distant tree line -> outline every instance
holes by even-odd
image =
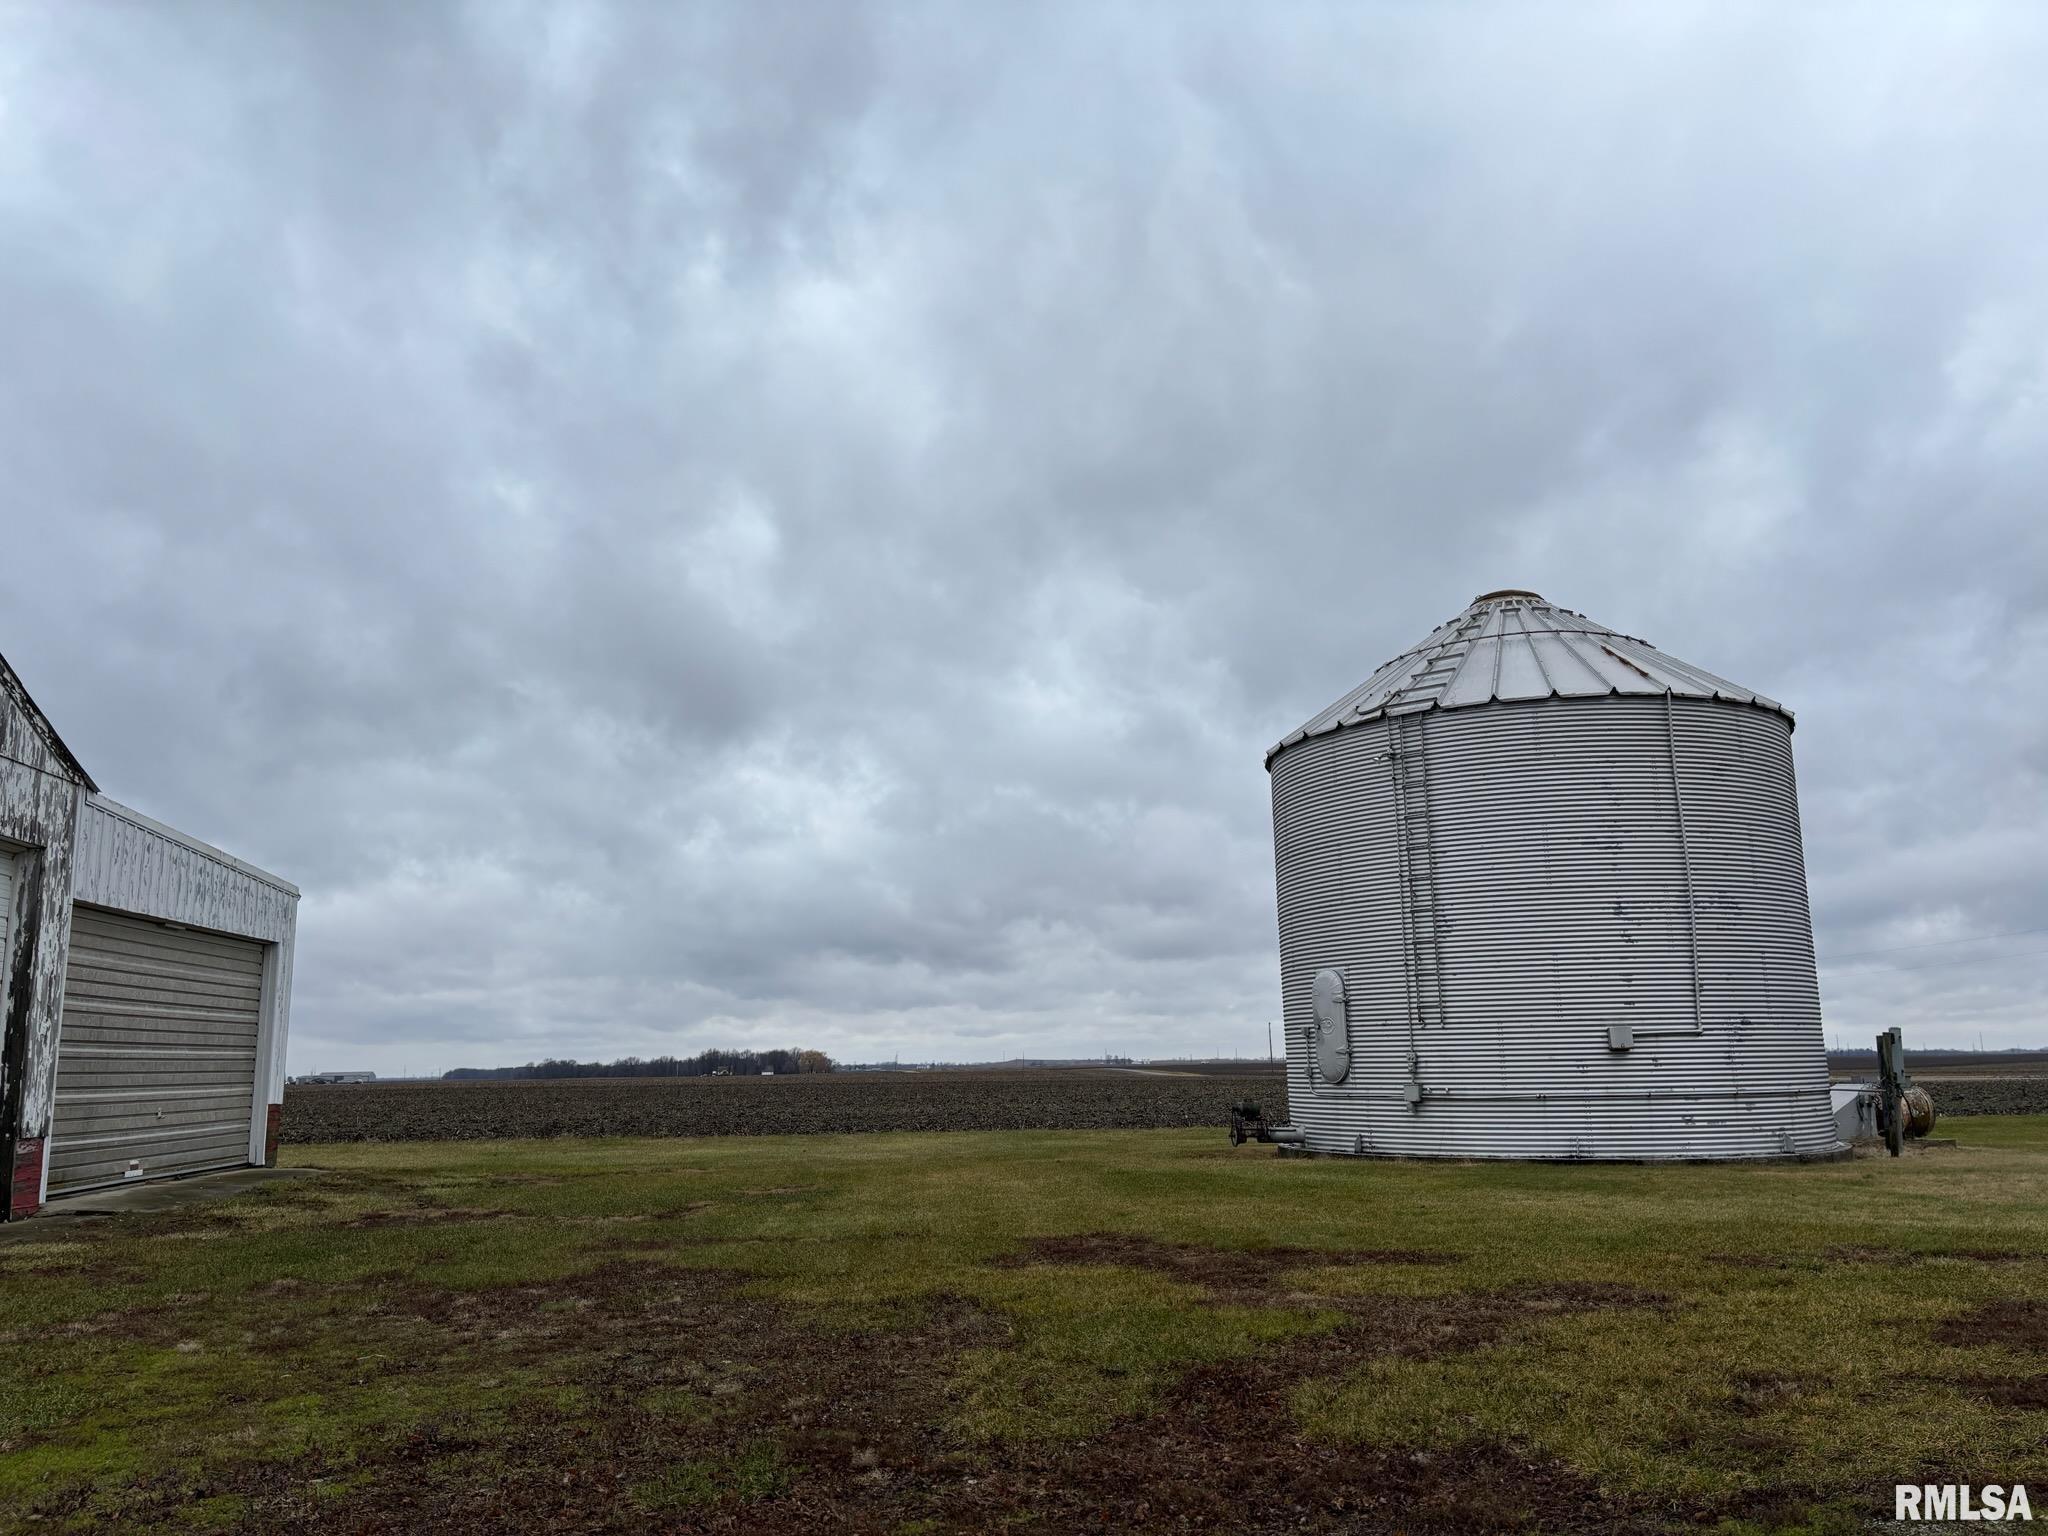
[[[834,1071],[833,1060],[820,1050],[790,1048],[759,1051],[706,1050],[692,1057],[623,1058],[609,1062],[582,1062],[566,1059],[550,1059],[512,1067],[451,1069],[443,1074],[444,1080],[508,1080],[578,1078],[742,1076],[773,1072],[777,1075]]]

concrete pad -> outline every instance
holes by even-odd
[[[300,1167],[277,1168],[245,1167],[170,1179],[146,1181],[55,1199],[44,1205],[32,1218],[0,1224],[0,1244],[22,1240],[50,1240],[64,1228],[82,1222],[129,1213],[150,1214],[228,1198],[265,1184],[318,1175],[319,1169]]]

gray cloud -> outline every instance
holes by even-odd
[[[1259,1049],[1277,998],[1263,749],[1485,587],[1527,584],[1793,705],[1819,945],[1830,1026],[1852,1041],[1899,1021],[1920,1041],[2039,1043],[2047,938],[1899,948],[2046,927],[2048,297],[2040,272],[2048,25],[2023,8],[1373,9],[1090,8],[366,6],[290,11],[23,7],[0,18],[0,460],[9,466],[9,654],[95,775],[117,796],[291,876],[305,888],[293,1065],[409,1067],[801,1038],[846,1056]]]

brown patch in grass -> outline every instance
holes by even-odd
[[[1810,1374],[1756,1370],[1737,1373],[1731,1380],[1731,1408],[1743,1418],[1758,1417],[1796,1400],[1821,1383],[1820,1378]]]
[[[487,1222],[512,1218],[520,1213],[492,1208],[417,1206],[370,1211],[334,1225],[342,1230],[367,1230]]]
[[[2036,1300],[2004,1299],[1987,1302],[1942,1322],[1935,1330],[1934,1339],[1941,1344],[1966,1346],[1997,1345],[2036,1355],[2048,1355],[2048,1303]]]
[[[1831,1246],[1820,1255],[1823,1262],[1839,1264],[1865,1264],[1898,1265],[1917,1262],[1924,1256],[1911,1251],[1884,1247],[1852,1244]]]
[[[88,1281],[101,1290],[143,1283],[149,1278],[147,1270],[130,1258],[121,1257],[118,1250],[106,1240],[103,1231],[76,1232],[71,1238],[85,1249],[47,1265],[8,1271],[10,1277],[46,1276],[72,1283]]]
[[[1601,1282],[1529,1284],[1491,1292],[1459,1292],[1428,1298],[1333,1295],[1298,1289],[1280,1279],[1291,1270],[1392,1264],[1444,1265],[1462,1262],[1462,1255],[1421,1250],[1323,1250],[1279,1246],[1253,1250],[1221,1250],[1119,1234],[1087,1235],[1040,1239],[1021,1252],[992,1261],[996,1267],[1099,1264],[1155,1270],[1206,1289],[1210,1303],[1306,1308],[1343,1313],[1348,1320],[1338,1335],[1321,1337],[1311,1349],[1320,1358],[1336,1358],[1354,1344],[1362,1350],[1358,1358],[1379,1354],[1424,1355],[1483,1346],[1514,1323],[1582,1311],[1621,1308],[1669,1309],[1670,1297],[1625,1285]]]
[[[54,1261],[37,1265],[7,1270],[7,1274],[12,1278],[26,1279],[45,1278],[76,1278],[89,1267],[85,1260],[70,1262]]]
[[[1527,1317],[1634,1300],[1622,1287],[1544,1287],[1513,1294],[1390,1300],[1360,1307],[1337,1334],[1280,1341],[1245,1359],[1191,1370],[1156,1407],[1086,1442],[969,1446],[947,1431],[951,1360],[968,1347],[1002,1347],[1008,1328],[967,1301],[940,1299],[912,1331],[823,1342],[775,1308],[731,1296],[732,1276],[692,1272],[677,1291],[638,1289],[637,1320],[685,1328],[708,1305],[721,1316],[708,1355],[658,1366],[630,1356],[609,1361],[597,1387],[597,1413],[578,1416],[600,1468],[562,1466],[564,1423],[536,1427],[492,1454],[510,1468],[494,1481],[492,1518],[562,1530],[668,1529],[713,1532],[883,1532],[920,1520],[937,1532],[982,1532],[1028,1520],[1048,1529],[1183,1532],[1383,1531],[1470,1532],[1543,1529],[1622,1533],[1660,1528],[1650,1512],[1609,1504],[1589,1482],[1552,1462],[1490,1443],[1423,1453],[1344,1449],[1307,1441],[1292,1418],[1291,1395],[1305,1379],[1342,1372],[1377,1355],[1477,1346]],[[399,1501],[355,1499],[347,1530],[472,1529],[449,1478],[467,1443],[454,1435],[405,1445]],[[780,1493],[752,1501],[717,1496],[654,1521],[619,1495],[618,1467],[629,1489],[674,1463],[725,1468],[762,1443],[777,1445],[790,1476]],[[630,1263],[577,1279],[572,1288],[597,1298],[604,1314],[590,1325],[609,1328],[644,1278]],[[682,1430],[646,1409],[659,1386],[684,1389],[707,1407]]]
[[[2042,1262],[2048,1255],[2013,1250],[1991,1249],[1914,1250],[1868,1245],[1836,1245],[1814,1255],[1785,1255],[1765,1253],[1711,1252],[1701,1255],[1707,1262],[1729,1268],[1784,1272],[1793,1271],[1815,1271],[1829,1264],[1871,1264],[1895,1267],[1914,1265],[1934,1260],[1953,1260],[1995,1265]]]
[[[1205,1533],[1576,1531],[1614,1535],[1667,1528],[1672,1511],[1611,1499],[1570,1469],[1513,1446],[1479,1442],[1420,1451],[1322,1445],[1302,1435],[1291,1402],[1302,1382],[1344,1374],[1375,1358],[1476,1348],[1531,1320],[1598,1307],[1668,1305],[1664,1298],[1618,1285],[1553,1285],[1428,1297],[1324,1297],[1343,1317],[1334,1332],[1269,1342],[1248,1358],[1191,1369],[1152,1408],[1083,1441],[974,1445],[953,1431],[956,1360],[965,1349],[1006,1347],[1010,1325],[967,1300],[940,1297],[915,1312],[907,1329],[822,1335],[804,1313],[739,1293],[752,1276],[615,1259],[561,1282],[462,1292],[395,1277],[348,1286],[275,1289],[252,1327],[279,1320],[315,1297],[359,1305],[316,1326],[361,1335],[366,1380],[463,1359],[479,1381],[524,1379],[523,1367],[577,1389],[572,1401],[543,1388],[490,1417],[459,1410],[385,1439],[277,1465],[203,1463],[144,1484],[105,1529],[156,1530],[191,1500],[231,1493],[244,1499],[238,1529],[306,1536],[340,1533],[621,1532],[882,1533],[921,1521],[926,1532],[972,1533],[1007,1527]],[[1315,1250],[1268,1250],[1253,1262],[1267,1275],[1332,1261]],[[1175,1273],[1208,1274],[1193,1252],[1155,1244]],[[38,1512],[58,1518],[84,1511],[78,1500],[53,1497]],[[1224,1253],[1221,1276],[1236,1286],[1245,1269]],[[346,1497],[320,1496],[320,1480],[347,1480]]]
[[[2045,1256],[2013,1250],[1987,1249],[1919,1250],[1858,1245],[1841,1245],[1827,1249],[1822,1257],[1830,1263],[1869,1263],[1891,1265],[1910,1265],[1935,1260],[1954,1260],[1993,1264],[2008,1264],[2040,1261]]]
[[[133,1529],[147,1529],[189,1499],[231,1492],[249,1501],[240,1528],[276,1532],[398,1532],[879,1531],[935,1514],[972,1462],[947,1432],[951,1363],[962,1349],[1003,1345],[1008,1327],[963,1300],[933,1301],[909,1331],[826,1338],[809,1329],[801,1315],[736,1293],[749,1276],[617,1260],[558,1284],[465,1294],[402,1284],[379,1296],[374,1315],[435,1326],[438,1354],[463,1353],[484,1373],[501,1367],[574,1361],[579,1400],[567,1408],[542,1391],[500,1423],[436,1422],[331,1461],[319,1453],[301,1458],[282,1479],[275,1468],[234,1468],[201,1489],[169,1473],[149,1488],[133,1515]],[[766,1496],[745,1499],[733,1491],[734,1471],[765,1448],[786,1473]],[[341,1502],[317,1497],[320,1478],[368,1479]]]
[[[1423,1450],[1324,1445],[1304,1437],[1292,1411],[1292,1397],[1305,1381],[1343,1376],[1377,1356],[1431,1354],[1479,1347],[1533,1315],[1618,1303],[1620,1287],[1545,1287],[1527,1291],[1417,1298],[1344,1298],[1347,1322],[1334,1333],[1266,1343],[1252,1357],[1195,1368],[1170,1390],[1157,1411],[1128,1420],[1078,1446],[1032,1444],[995,1447],[988,1466],[955,1499],[951,1529],[995,1529],[1025,1508],[1048,1529],[1183,1532],[1479,1532],[1545,1530],[1616,1533],[1664,1529],[1653,1511],[1605,1497],[1589,1480],[1556,1462],[1512,1446],[1482,1440]]]
[[[1978,1376],[1959,1378],[1954,1384],[1965,1393],[2002,1407],[2048,1411],[2048,1375],[2037,1375],[2028,1377],[2010,1378]]]
[[[1464,1255],[1420,1250],[1319,1250],[1290,1245],[1229,1251],[1190,1243],[1174,1243],[1132,1234],[1095,1233],[1036,1239],[1020,1252],[993,1260],[994,1267],[1020,1267],[1033,1265],[1110,1266],[1144,1269],[1164,1273],[1233,1300],[1271,1296],[1276,1277],[1287,1270],[1385,1265],[1448,1265],[1462,1262]]]
[[[1776,1271],[1818,1268],[1817,1261],[1769,1254],[1729,1252],[1710,1252],[1701,1256],[1708,1262],[1730,1268]]]

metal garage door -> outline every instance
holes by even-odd
[[[79,906],[74,908],[58,1058],[58,1078],[49,1159],[49,1194],[70,1193],[135,1177],[153,1177],[248,1162],[263,956],[259,943]]]

